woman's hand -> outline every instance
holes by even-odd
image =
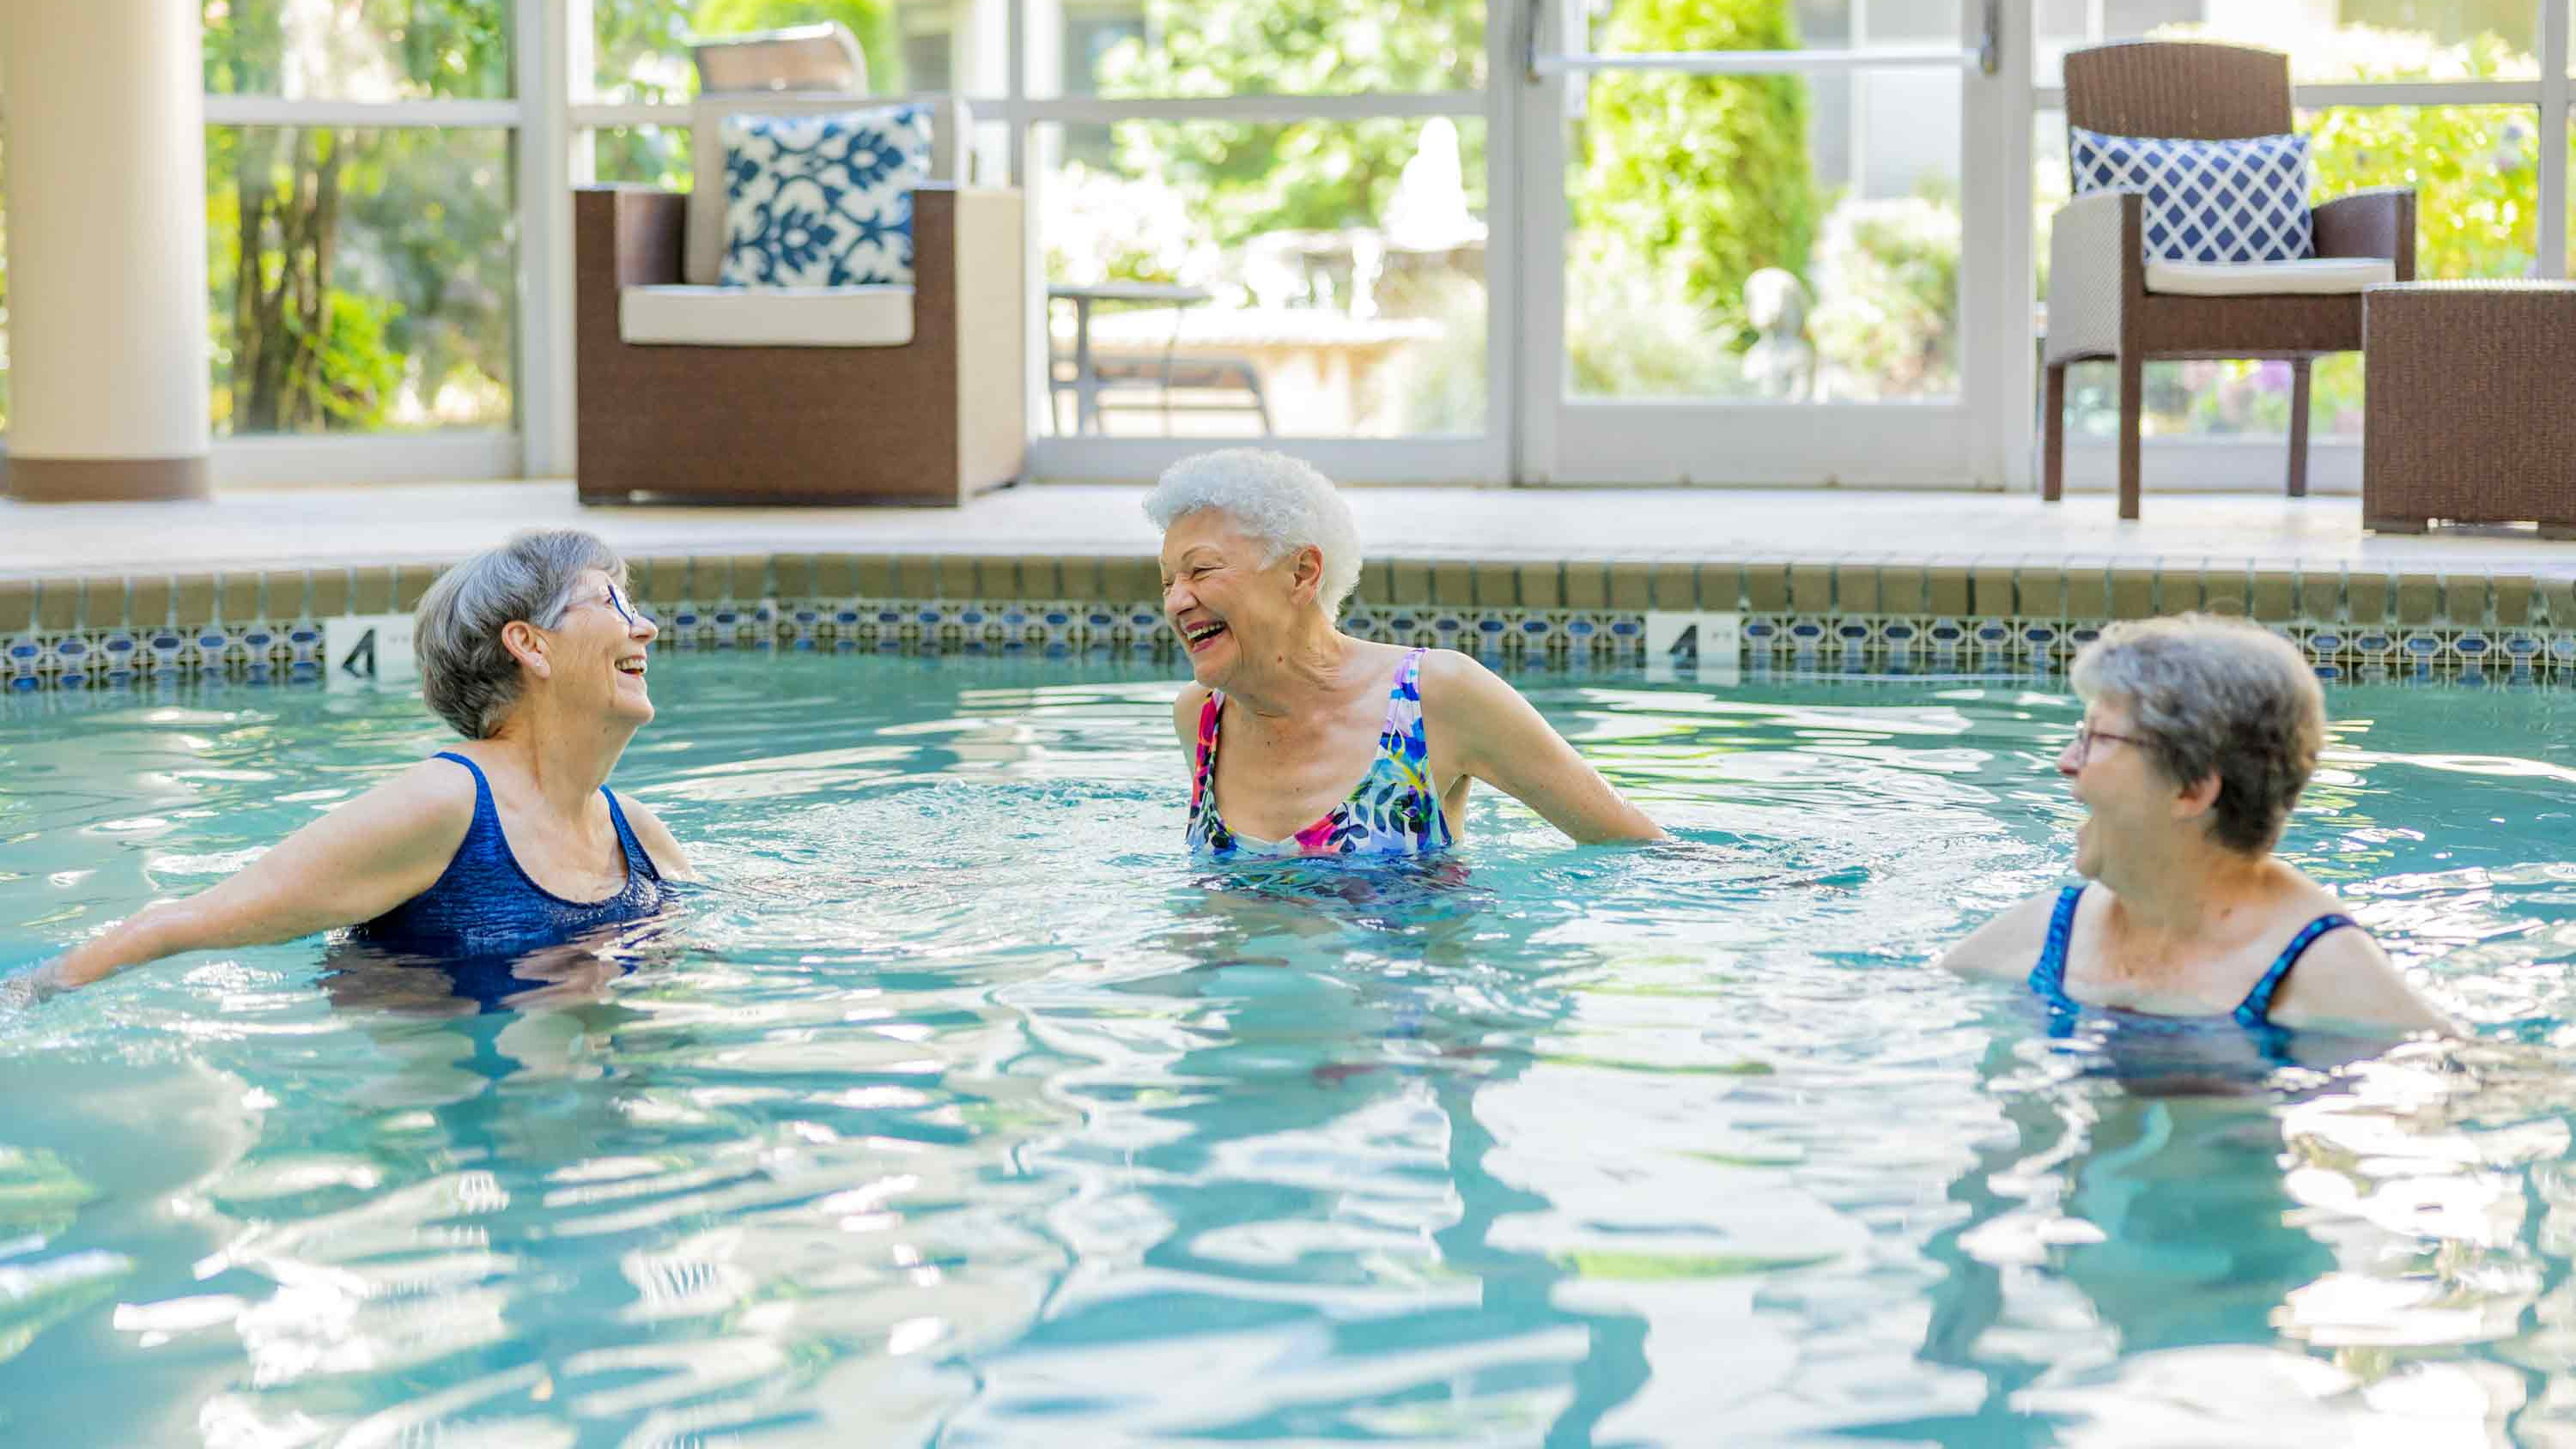
[[[426,761],[308,824],[226,880],[189,899],[153,904],[39,969],[26,990],[30,1004],[56,991],[82,986],[128,967],[182,952],[279,942],[371,919],[434,885],[461,843],[474,815],[472,777],[450,763]]]
[[[0,1016],[26,1011],[68,988],[62,977],[58,958],[13,973],[0,980]]]
[[[1487,782],[1524,803],[1579,843],[1664,840],[1661,828],[1617,792],[1537,711],[1516,689],[1472,657],[1453,651],[1437,650],[1425,656],[1419,682],[1432,748],[1452,750],[1456,772]]]

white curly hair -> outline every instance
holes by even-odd
[[[1336,616],[1358,582],[1362,565],[1358,532],[1353,515],[1333,483],[1307,462],[1272,450],[1233,448],[1192,455],[1169,467],[1144,499],[1144,510],[1159,531],[1167,531],[1181,516],[1204,509],[1217,509],[1268,549],[1267,563],[1275,563],[1300,548],[1316,546],[1323,560],[1317,602],[1329,619]]]

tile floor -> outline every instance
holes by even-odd
[[[1371,556],[1594,559],[1753,558],[1943,564],[2049,562],[2122,566],[2211,561],[2520,574],[2536,578],[2576,576],[2576,543],[2545,543],[2525,528],[2445,529],[2420,538],[2365,534],[2353,496],[2151,495],[2143,522],[2119,523],[2108,495],[2076,495],[2056,505],[2025,495],[1927,491],[1371,488],[1349,490]],[[0,499],[0,577],[452,560],[531,524],[589,527],[628,553],[720,554],[780,551],[968,555],[1044,552],[1148,556],[1157,539],[1138,507],[1141,486],[1044,484],[1001,491],[957,509],[581,507],[567,481],[518,481],[229,491],[208,504],[29,505]]]

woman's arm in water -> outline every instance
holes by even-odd
[[[424,762],[301,828],[220,884],[189,898],[155,903],[38,969],[17,994],[38,997],[90,983],[120,970],[186,951],[274,943],[366,921],[423,892],[436,882],[471,827],[475,798],[471,776],[446,762]]]
[[[1936,963],[1941,968],[1963,974],[2012,979],[2028,977],[2046,944],[2048,928],[2061,892],[2053,889],[2035,894],[2003,910],[1943,954]]]
[[[2383,948],[2363,930],[2341,929],[2319,936],[2278,987],[2269,1014],[2272,1022],[2289,1028],[2356,1033],[2429,1031],[2452,1037],[2469,1035],[2407,982]]]
[[[656,868],[667,881],[696,882],[700,879],[686,850],[651,810],[628,797],[620,795],[619,802],[628,822]]]
[[[1432,749],[1449,751],[1457,773],[1482,780],[1529,806],[1554,826],[1580,843],[1652,841],[1666,838],[1660,827],[1621,795],[1513,687],[1475,659],[1455,651],[1438,650],[1426,655],[1419,680]]]

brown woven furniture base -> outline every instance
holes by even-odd
[[[2364,525],[2377,531],[2421,533],[2432,520],[2467,522],[2537,522],[2544,538],[2576,538],[2576,284],[2490,281],[2417,283],[2372,287],[2365,295]]]

